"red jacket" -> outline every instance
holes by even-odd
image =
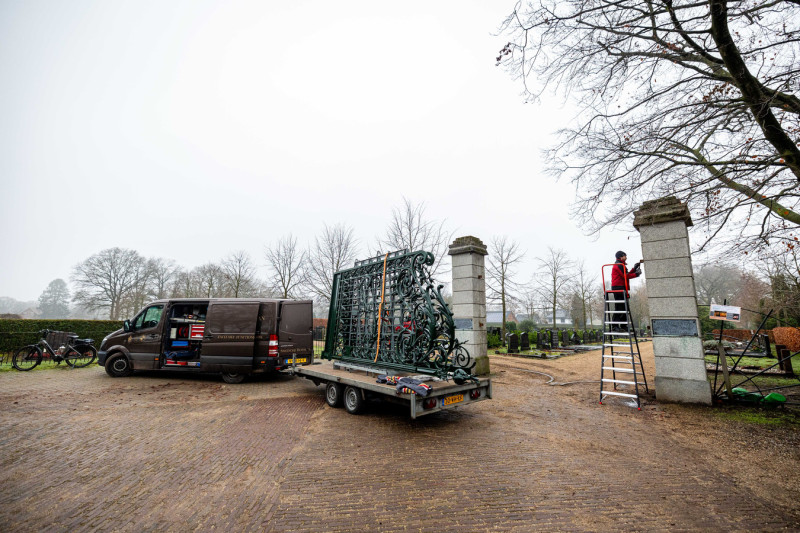
[[[628,273],[626,263],[618,261],[612,266],[612,274],[611,278],[612,290],[616,288],[618,290],[621,288],[625,288],[627,293],[629,285],[626,280],[629,280],[638,277],[638,274],[632,270]]]

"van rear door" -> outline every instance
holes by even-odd
[[[310,364],[313,360],[313,326],[312,301],[283,301],[280,306],[279,327],[278,337],[279,341],[279,355],[285,364],[292,364],[292,357],[296,358],[296,364]]]
[[[202,370],[211,371],[248,372],[253,368],[254,351],[260,302],[236,302],[226,301],[216,302],[211,300],[206,319],[200,358]]]

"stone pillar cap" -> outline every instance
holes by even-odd
[[[449,248],[448,255],[456,255],[468,253],[476,253],[482,255],[488,255],[488,251],[486,246],[479,238],[472,236],[463,236],[455,239]]]
[[[636,229],[645,226],[681,220],[685,222],[687,226],[692,226],[693,224],[687,204],[679,200],[674,196],[668,196],[644,202],[638,210],[634,212],[634,218],[633,225]]]

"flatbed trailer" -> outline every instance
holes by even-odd
[[[422,416],[492,398],[492,386],[490,378],[477,378],[477,382],[470,380],[458,385],[453,381],[425,381],[432,388],[427,396],[412,394],[397,393],[396,385],[376,382],[377,376],[382,374],[403,377],[419,375],[407,372],[401,372],[337,361],[317,361],[310,365],[289,367],[286,372],[306,378],[318,385],[324,384],[326,388],[326,402],[333,407],[344,406],[349,413],[356,414],[361,413],[368,399],[379,399],[408,406],[410,417],[414,419]]]

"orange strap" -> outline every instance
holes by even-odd
[[[388,252],[385,256],[383,264],[382,284],[381,293],[381,301],[379,305],[378,322],[377,340],[376,345],[376,354],[374,362],[377,362],[379,354],[381,339],[381,328],[383,320],[382,319],[382,311],[384,299],[385,287],[385,278],[388,255]]]

